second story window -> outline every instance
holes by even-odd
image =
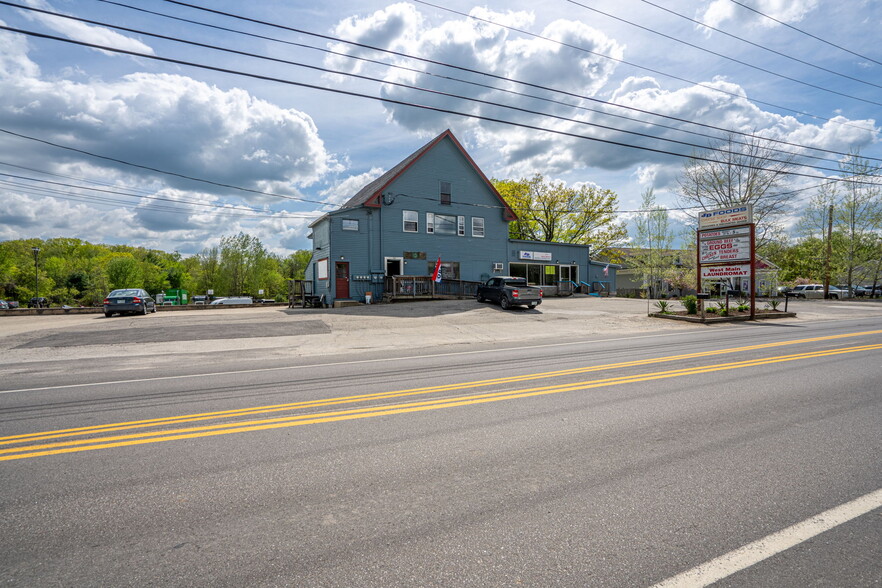
[[[342,230],[347,231],[359,231],[359,223],[357,219],[342,219],[341,226]]]
[[[472,237],[485,237],[484,226],[484,217],[472,217]]]
[[[432,213],[426,213],[426,232],[431,234],[434,233],[435,221],[435,215]]]
[[[452,200],[451,196],[452,192],[451,183],[446,181],[440,181],[440,204],[445,205],[450,205]]]
[[[418,232],[418,214],[416,211],[404,210],[403,213],[403,232]]]

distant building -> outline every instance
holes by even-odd
[[[515,214],[451,132],[446,130],[356,193],[337,210],[326,214],[310,224],[313,252],[306,273],[315,296],[323,296],[328,304],[344,299],[364,301],[368,291],[375,300],[402,281],[399,277],[431,277],[440,258],[442,283],[483,282],[495,275],[512,275],[526,277],[530,284],[542,286],[548,295],[571,291],[576,288],[615,291],[615,269],[589,260],[589,245],[512,240],[508,236],[508,224],[517,218]]]

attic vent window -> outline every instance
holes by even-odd
[[[451,187],[451,183],[446,181],[440,181],[440,204],[445,205],[450,205],[452,200],[451,195],[452,191]]]

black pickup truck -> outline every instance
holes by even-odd
[[[498,302],[503,309],[508,309],[515,305],[525,305],[532,309],[542,302],[542,289],[528,286],[526,279],[515,277],[504,276],[492,278],[477,288],[476,298],[479,303],[487,301]]]

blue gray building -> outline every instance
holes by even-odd
[[[484,281],[494,275],[513,275],[526,277],[531,284],[543,286],[549,296],[574,285],[609,290],[614,291],[615,268],[589,261],[589,246],[508,239],[508,223],[518,218],[451,132],[447,130],[360,190],[337,210],[322,216],[310,225],[313,253],[305,276],[313,282],[313,293],[330,303],[344,299],[364,301],[366,292],[379,299],[393,276],[430,276],[440,258],[442,281]]]

